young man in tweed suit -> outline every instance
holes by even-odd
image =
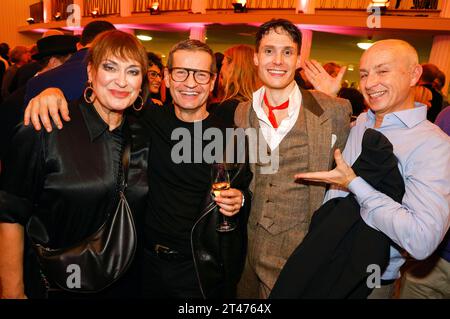
[[[294,80],[295,71],[300,65],[301,34],[297,27],[287,20],[279,19],[264,23],[259,29],[256,36],[256,52],[253,58],[264,86],[253,94],[253,101],[243,102],[236,108],[235,123],[239,127],[260,129],[268,148],[268,153],[278,153],[278,162],[275,169],[271,171],[266,164],[259,162],[252,164],[254,179],[251,186],[253,192],[252,207],[248,223],[248,251],[245,269],[238,288],[238,298],[267,298],[286,260],[303,239],[308,229],[312,213],[322,204],[325,191],[325,184],[296,184],[293,175],[299,172],[329,170],[333,164],[333,153],[335,149],[344,147],[350,127],[351,106],[347,100],[337,99],[316,91],[308,91],[300,89]]]

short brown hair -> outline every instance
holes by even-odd
[[[148,63],[146,50],[136,37],[132,35],[119,30],[113,30],[100,33],[93,42],[89,50],[87,61],[95,72],[99,67],[102,61],[109,57],[114,56],[123,59],[132,59],[139,63],[143,78],[144,80],[147,69],[147,65]]]
[[[255,48],[256,52],[259,52],[260,43],[263,37],[269,33],[272,30],[277,33],[286,32],[292,40],[297,46],[298,55],[300,55],[302,40],[302,36],[300,31],[291,21],[283,19],[273,19],[267,22],[266,22],[259,27],[256,36],[256,44]]]
[[[167,68],[170,69],[173,67],[173,56],[176,51],[184,50],[187,51],[202,51],[208,53],[211,57],[211,61],[210,72],[217,74],[217,69],[216,60],[213,52],[211,48],[206,44],[198,40],[187,39],[189,40],[184,40],[179,42],[173,46],[169,54],[167,65]]]

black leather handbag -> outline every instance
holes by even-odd
[[[130,148],[127,144],[122,157],[123,178],[122,185],[119,191],[119,202],[115,211],[107,216],[106,220],[96,232],[80,242],[70,247],[57,249],[48,248],[43,245],[50,241],[45,227],[38,217],[32,216],[27,225],[27,232],[40,263],[42,271],[51,283],[66,291],[85,293],[94,293],[103,290],[119,279],[126,272],[132,261],[136,250],[137,236],[133,216],[124,194],[128,172]]]

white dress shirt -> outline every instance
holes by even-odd
[[[252,105],[257,117],[258,117],[260,129],[268,145],[272,151],[277,148],[283,139],[294,126],[298,117],[302,100],[302,96],[297,84],[295,84],[289,96],[288,116],[282,120],[277,129],[273,127],[266,114],[263,107],[263,98],[266,90],[264,86],[253,93],[253,101]]]
[[[450,221],[450,138],[437,127],[426,119],[427,107],[416,104],[416,108],[391,113],[384,116],[382,124],[376,130],[384,134],[393,145],[393,151],[398,160],[398,168],[403,177],[405,184],[405,192],[402,203],[398,203],[389,197],[375,189],[360,177],[355,178],[349,185],[349,190],[356,195],[356,199],[361,206],[360,214],[365,223],[371,227],[384,233],[416,259],[424,259],[432,253],[442,240],[449,227]],[[361,153],[362,136],[367,128],[374,128],[375,122],[375,114],[370,110],[357,118],[356,125],[351,130],[343,155],[348,164],[352,165]],[[397,279],[400,275],[399,270],[405,260],[401,252],[396,247],[391,246],[390,262],[381,279]],[[348,192],[331,187],[325,197],[325,202],[332,198],[346,196]]]

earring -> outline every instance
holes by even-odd
[[[132,105],[132,107],[135,111],[139,111],[142,110],[144,103],[144,101],[141,95],[138,95],[138,96],[135,101]],[[139,98],[141,100],[139,104],[138,103],[138,107],[135,106],[136,102]]]
[[[92,86],[92,82],[88,81],[88,82],[83,94],[84,99],[87,103],[92,104],[94,101],[91,100],[92,95],[94,92],[94,90]],[[91,90],[91,92],[88,91]]]

